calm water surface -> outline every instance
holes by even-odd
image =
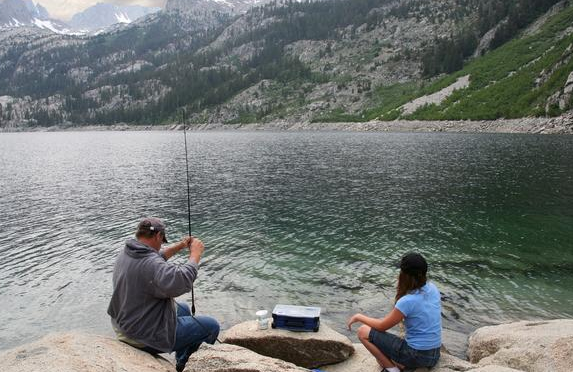
[[[519,319],[573,317],[573,137],[551,136],[435,134],[297,133],[225,133],[189,133],[193,232],[205,241],[207,248],[196,289],[197,312],[216,316],[225,328],[253,317],[258,308],[272,309],[276,303],[322,306],[324,323],[345,334],[344,320],[356,310],[380,317],[391,309],[399,257],[409,249],[423,252],[430,263],[430,276],[443,293],[443,315],[446,346],[461,355],[467,334],[478,326]],[[111,335],[106,309],[111,291],[111,274],[115,257],[142,216],[152,215],[164,218],[168,225],[168,238],[175,240],[187,232],[187,209],[183,133],[164,132],[59,133],[0,134],[0,350],[27,342],[50,332],[78,329]],[[183,253],[174,260],[184,262]]]

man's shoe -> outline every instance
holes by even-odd
[[[176,366],[176,371],[179,372],[183,372],[185,367],[185,364],[181,364],[177,363]]]

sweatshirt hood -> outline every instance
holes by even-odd
[[[158,253],[152,248],[135,239],[131,238],[126,241],[125,252],[130,256],[134,258],[141,258],[146,256],[152,253]]]

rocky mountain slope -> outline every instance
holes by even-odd
[[[419,96],[436,92],[455,82],[458,77],[469,75],[469,89],[475,88],[475,73],[457,73],[441,81],[431,75],[462,68],[466,59],[466,68],[496,53],[487,51],[528,25],[558,1],[537,0],[526,15],[513,16],[524,1],[494,0],[385,0],[273,1],[237,15],[223,3],[253,5],[250,1],[169,0],[166,10],[121,29],[93,37],[58,36],[23,28],[0,31],[0,126],[52,125],[61,123],[88,124],[138,123],[157,124],[180,120],[184,111],[187,120],[198,123],[212,122],[223,123],[282,121],[323,121],[389,119],[402,115],[397,108]],[[532,59],[522,58],[514,62],[497,60],[502,68],[506,64],[518,74]],[[569,2],[563,2],[563,6],[546,24],[557,16],[569,21]],[[565,35],[561,40],[566,43],[570,33],[566,27],[552,30]],[[513,24],[515,17],[520,23],[520,28],[506,30],[505,24]],[[545,31],[541,25],[532,37],[536,38]],[[551,114],[560,113],[569,107],[567,103]],[[552,70],[547,70],[544,76],[551,82]],[[467,64],[479,48],[479,53],[474,62]],[[569,68],[568,61],[563,59],[563,70]],[[540,46],[534,53],[543,53]],[[546,114],[539,109],[535,114]]]
[[[32,0],[2,0],[0,3],[0,30],[17,27],[29,26],[47,30],[57,33],[71,33],[70,27],[62,22],[51,18],[45,8],[38,4],[33,3]]]
[[[158,12],[162,9],[155,7],[133,6],[122,6],[106,3],[100,3],[88,8],[81,12],[74,15],[68,23],[74,30],[91,32],[95,31],[102,30],[114,24],[121,23],[130,23],[142,17]]]
[[[166,4],[166,11],[179,11],[188,14],[194,14],[213,11],[239,14],[243,13],[253,7],[259,6],[271,2],[271,0],[168,0]]]
[[[31,23],[34,18],[45,19],[49,18],[49,14],[45,8],[38,4],[34,4],[31,0],[4,0],[0,2],[0,25],[4,26],[4,27],[18,23]]]
[[[461,70],[425,86],[418,85],[398,86],[383,92],[382,96],[393,95],[392,91],[402,90],[402,97],[363,113],[367,119],[377,118],[387,120],[396,118],[430,120],[478,120],[504,118],[518,118],[526,116],[556,116],[573,109],[573,26],[573,6],[566,0],[557,4],[536,22],[521,32],[519,37],[480,58],[473,59]],[[429,99],[451,88],[448,95],[443,95],[439,101]],[[466,84],[455,90],[456,80],[467,80]],[[416,97],[418,104],[415,109],[411,109],[412,103],[406,103]]]

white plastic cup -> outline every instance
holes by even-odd
[[[260,310],[256,312],[258,327],[259,330],[264,330],[268,329],[268,317],[267,319],[268,311],[266,310]]]

